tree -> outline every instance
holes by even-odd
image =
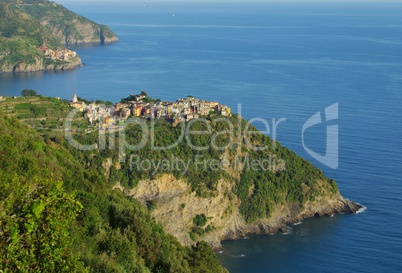
[[[140,94],[144,96],[148,97],[148,95],[146,91],[141,91],[141,93]]]
[[[81,101],[87,103],[85,104],[89,104],[93,102],[93,100],[89,100],[82,98],[78,96],[77,95],[77,100],[81,102]]]
[[[37,92],[31,89],[24,89],[21,91],[21,95],[24,97],[33,96],[37,96]]]
[[[190,254],[191,259],[190,264],[192,267],[194,273],[228,273],[228,271],[221,266],[220,262],[216,258],[216,256],[210,247],[206,242],[202,241],[196,244],[196,246],[192,246],[192,251]]]
[[[0,206],[2,210],[0,217],[0,268],[6,272],[87,272],[82,262],[80,262],[77,253],[73,253],[72,248],[73,242],[69,230],[77,215],[83,207],[74,197],[63,190],[62,183],[49,180],[40,181],[36,180],[27,182],[23,177],[15,176],[8,182],[3,181],[2,189],[5,193],[0,196]]]

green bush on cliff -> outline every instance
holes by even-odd
[[[207,216],[206,218],[205,214],[198,214],[194,217],[193,222],[196,226],[201,227],[205,226],[205,225],[207,221]]]

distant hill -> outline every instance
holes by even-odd
[[[55,70],[72,69],[82,64],[79,57],[64,58],[63,53],[59,53],[56,58],[52,51],[60,51],[64,50],[65,46],[72,45],[90,43],[104,43],[117,42],[118,38],[107,26],[98,24],[69,10],[62,6],[46,0],[27,0],[23,1],[19,0],[0,0],[0,72],[19,72],[45,70]],[[40,46],[46,46],[50,51],[39,50]]]

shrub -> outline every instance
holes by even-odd
[[[25,89],[21,91],[21,95],[24,97],[33,96],[37,96],[37,92],[35,90],[29,89]]]
[[[205,225],[207,221],[207,216],[206,218],[205,214],[197,214],[195,218],[194,217],[193,222],[196,226],[201,227]]]

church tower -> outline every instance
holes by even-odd
[[[78,102],[78,99],[76,94],[75,92],[72,100],[73,104],[74,103]]]

